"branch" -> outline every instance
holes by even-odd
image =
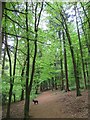
[[[14,8],[14,10],[6,8],[5,9],[9,11],[16,12],[23,14],[25,14],[25,13],[18,11],[20,10],[15,10]]]
[[[90,29],[90,19],[89,18],[83,5],[81,1],[80,3],[82,8],[87,19],[89,26]]]
[[[24,28],[17,22],[4,13],[5,16],[10,20],[15,23],[23,29],[27,29],[25,28]]]
[[[22,38],[27,39],[26,37],[22,36],[9,33],[1,32],[11,36]],[[28,40],[34,41],[34,39],[30,39]]]
[[[45,2],[46,4],[54,10],[56,11],[55,8],[54,8],[47,2]],[[63,22],[57,17],[55,17],[57,20],[63,24]]]
[[[37,23],[36,25],[37,21],[37,13],[36,15],[37,11],[38,3],[37,1],[35,8],[35,29],[34,27],[36,33],[37,31]]]
[[[41,14],[41,13],[43,9],[43,1],[41,7],[41,8],[38,19],[37,26],[37,30],[39,25]]]
[[[17,60],[21,66],[22,66],[22,65],[17,57]],[[9,48],[7,49],[12,52],[14,54],[12,50]]]
[[[22,38],[27,39],[27,38],[26,37],[13,34],[9,33],[1,32],[11,36]],[[36,40],[28,38],[28,40],[32,41],[33,42]],[[45,42],[37,41],[38,43],[45,44]]]
[[[15,47],[10,45],[7,45],[9,48],[8,48],[10,51],[11,49],[15,49]],[[25,55],[28,55],[20,49],[19,48],[16,49]],[[4,45],[6,45],[6,43],[5,42],[3,42]],[[10,49],[10,48],[12,48]],[[13,51],[12,51],[13,52]]]

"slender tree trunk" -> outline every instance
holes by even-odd
[[[12,91],[13,87],[12,78],[12,67],[10,54],[8,49],[7,40],[7,36],[5,34],[5,41],[6,45],[7,53],[9,60],[10,72],[10,86],[9,95],[9,99],[7,107],[7,113],[6,117],[9,118],[10,116],[10,109],[11,103]]]
[[[9,100],[7,110],[7,117],[10,117],[10,106],[13,92],[14,80],[16,69],[16,63],[17,55],[18,41],[18,37],[17,40],[15,49],[14,60],[13,73],[13,78],[12,76],[12,72],[11,65],[12,67],[11,60],[9,52],[8,47],[7,48],[7,53],[9,58],[10,66],[10,85],[9,96]],[[15,32],[16,32],[15,28],[15,24],[14,27]],[[6,45],[7,45],[7,41],[6,40]]]
[[[89,84],[88,74],[89,76],[88,69],[88,64],[86,60],[85,64],[86,66],[86,70],[88,82]]]
[[[24,91],[23,87],[21,93],[21,97],[20,101],[24,100]]]
[[[37,51],[37,32],[36,34],[36,39],[34,43],[35,47],[34,55],[32,67],[31,77],[30,82],[29,89],[30,87],[29,92],[31,92],[33,80],[35,68],[35,63]]]
[[[88,52],[88,74],[89,72],[88,76],[88,81],[89,79],[88,84],[89,86],[90,84],[90,16],[89,18],[90,15],[89,2],[88,2],[86,7],[89,9],[86,11],[84,6],[82,2],[81,1],[81,5],[83,9],[84,14],[87,19],[87,24],[88,22],[86,30],[87,33],[85,37],[87,41],[85,42],[87,42]],[[84,33],[85,33],[85,32],[84,31]]]
[[[14,103],[16,102],[16,98],[15,93],[13,93]]]
[[[29,117],[29,101],[30,97],[28,85],[29,83],[29,70],[30,62],[29,49],[30,51],[29,45],[28,32],[28,2],[26,2],[26,26],[27,40],[27,59],[26,72],[26,80],[25,93],[26,93],[25,96],[25,100],[24,113],[24,117],[27,118]]]
[[[90,2],[88,2],[88,9],[87,13],[88,11],[89,24],[89,29],[87,30],[88,34],[87,32],[88,36],[88,49],[89,47],[88,56],[88,87],[90,90],[90,8],[89,10],[90,3],[89,5]],[[88,26],[87,25],[87,27],[88,27]]]
[[[51,81],[52,80],[48,79],[48,87],[49,91],[51,88]]]
[[[5,2],[1,2],[0,0],[0,12],[1,10],[0,15],[0,22],[2,19],[2,18],[5,6],[6,3]],[[3,36],[1,27],[1,23],[0,24],[0,59],[1,61],[1,56],[2,46]]]
[[[21,82],[22,82],[24,74],[26,63],[27,59],[25,59],[24,63],[21,74]],[[24,90],[22,85],[21,97],[21,101],[24,100]]]
[[[67,61],[66,49],[65,40],[65,35],[63,30],[63,38],[64,50],[64,62],[65,66],[64,64],[65,68],[65,72],[66,82],[66,86],[65,91],[67,91],[65,92],[70,91],[69,88],[68,78],[68,74]]]
[[[54,77],[52,77],[52,92],[54,88]]]
[[[10,80],[10,85],[9,94],[9,98],[8,102],[7,109],[6,117],[9,118],[10,116],[10,108],[11,104],[12,92],[13,87],[12,76],[12,64],[10,55],[7,42],[6,28],[6,15],[5,17],[5,44],[7,53],[9,60],[9,64],[10,70],[9,68]],[[6,12],[5,10],[6,14],[8,13]]]
[[[61,57],[60,61],[61,69],[61,90],[64,90],[64,78],[63,65],[63,59]],[[59,35],[60,41],[60,48],[63,49],[62,45],[61,32],[60,30],[58,34]],[[62,51],[61,49],[60,55],[62,56]]]
[[[40,85],[40,92],[42,92],[43,91],[42,86],[42,82]]]
[[[1,23],[0,26],[0,34],[1,32],[0,37],[0,59],[1,61],[1,57],[2,45],[2,36],[1,27]],[[0,11],[2,11],[2,2],[0,2]],[[0,12],[0,21],[2,18],[2,12]]]
[[[3,77],[4,73],[5,62],[6,50],[6,46],[5,44],[4,53],[2,65],[2,75]]]
[[[83,57],[82,47],[81,42],[80,34],[78,26],[77,16],[76,11],[76,5],[75,7],[75,12],[76,20],[77,30],[79,43],[80,50],[81,58],[82,66],[83,74],[85,86],[86,90],[87,89],[86,78],[85,67]]]
[[[80,75],[80,66],[79,68],[80,64],[80,59],[78,53],[77,54],[77,77],[79,81]],[[80,87],[80,81],[79,83],[79,89]]]
[[[80,20],[82,27],[82,28],[86,42],[86,45],[88,49],[88,54],[89,52],[89,48],[88,44],[87,31],[84,27],[82,19],[80,15],[79,16]],[[78,12],[79,14],[79,11],[77,7]]]
[[[64,75],[63,70],[63,60],[62,59],[60,60],[61,66],[61,90],[64,90],[64,80],[63,79]]]
[[[59,89],[57,87],[57,77],[55,75],[55,90]]]

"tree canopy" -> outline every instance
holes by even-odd
[[[11,102],[19,101],[25,99],[25,105],[24,116],[28,118],[29,112],[29,108],[30,98],[32,99],[36,97],[37,93],[40,92],[51,89],[58,89],[67,91],[75,89],[76,91],[76,95],[79,96],[81,95],[81,89],[87,89],[89,85],[90,77],[90,39],[89,41],[90,33],[89,35],[90,27],[90,3],[88,2],[47,2],[41,1],[43,2],[8,2],[4,4],[3,16],[2,21],[2,79],[2,99],[3,104],[8,103],[7,110],[7,117],[10,117],[10,108]]]

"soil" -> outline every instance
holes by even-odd
[[[37,99],[39,103],[37,104],[33,104],[33,102],[30,102],[30,116],[33,118],[88,118],[88,91],[84,91],[82,92],[82,96],[76,97],[76,91],[65,92],[57,91],[46,91],[39,95],[36,99]],[[11,106],[11,118],[23,118],[24,101],[20,101],[22,102],[13,103]],[[2,111],[3,116],[4,118],[6,114],[6,110],[4,106],[3,109],[3,113]]]

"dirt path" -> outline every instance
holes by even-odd
[[[37,105],[32,104],[34,103],[30,103],[30,114],[32,118],[87,118],[88,116],[88,94],[86,90],[86,92],[82,92],[82,96],[78,97],[76,97],[76,92],[74,91],[66,93],[63,93],[59,91],[53,91],[55,92],[49,91],[43,93],[38,97],[37,98],[39,102],[39,104]],[[11,117],[16,118],[22,118],[23,116],[24,101],[20,102],[17,103],[13,104],[12,103],[11,112]],[[4,108],[3,115],[4,117],[5,115],[5,110]]]

